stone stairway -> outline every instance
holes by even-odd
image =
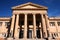
[[[0,38],[2,40],[47,40],[45,39],[23,39],[25,38],[21,39],[15,38],[17,39],[9,38]],[[55,39],[49,39],[52,40],[57,40]]]

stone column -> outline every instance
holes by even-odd
[[[43,28],[43,32],[44,38],[47,38],[47,34],[46,25],[45,20],[43,14],[41,14],[42,24]]]
[[[36,38],[36,18],[34,13],[33,15],[33,27],[34,25],[33,30],[33,37]]]
[[[19,38],[19,30],[18,32],[19,24],[18,26],[19,20],[19,14],[17,14],[16,19],[15,30],[14,36],[15,38]]]
[[[45,16],[46,20],[46,24],[48,32],[47,34],[49,34],[48,38],[49,37],[48,39],[51,40],[51,36],[52,37],[50,30],[49,32],[49,22],[47,14]]]
[[[40,30],[41,40],[42,38],[42,29],[40,29]]]
[[[13,36],[13,31],[15,19],[15,15],[13,13],[11,25],[10,33],[12,33]],[[11,36],[12,35],[10,35],[10,36]]]
[[[49,32],[49,22],[47,14],[45,15],[46,21],[47,29]]]
[[[25,14],[24,26],[24,37],[26,40],[27,36],[27,14]]]

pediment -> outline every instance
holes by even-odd
[[[12,7],[12,9],[47,9],[47,7],[36,4],[29,2],[28,3],[16,6]]]
[[[25,6],[20,8],[37,8],[37,7],[29,5]]]

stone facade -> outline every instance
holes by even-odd
[[[47,7],[36,4],[29,2],[28,3],[16,6],[12,7],[12,11],[13,9],[12,14],[13,14],[12,17],[0,17],[0,39],[2,40],[6,39],[7,40],[60,40],[60,17],[48,17],[48,13],[47,12],[48,8]]]

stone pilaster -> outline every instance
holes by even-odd
[[[27,36],[27,14],[25,14],[24,26],[24,37],[26,40]]]
[[[34,13],[33,15],[33,27],[34,25],[33,30],[33,37],[36,38],[36,18]]]
[[[19,30],[18,32],[19,24],[18,26],[19,20],[19,14],[17,14],[16,19],[15,30],[14,36],[15,38],[19,38]]]

